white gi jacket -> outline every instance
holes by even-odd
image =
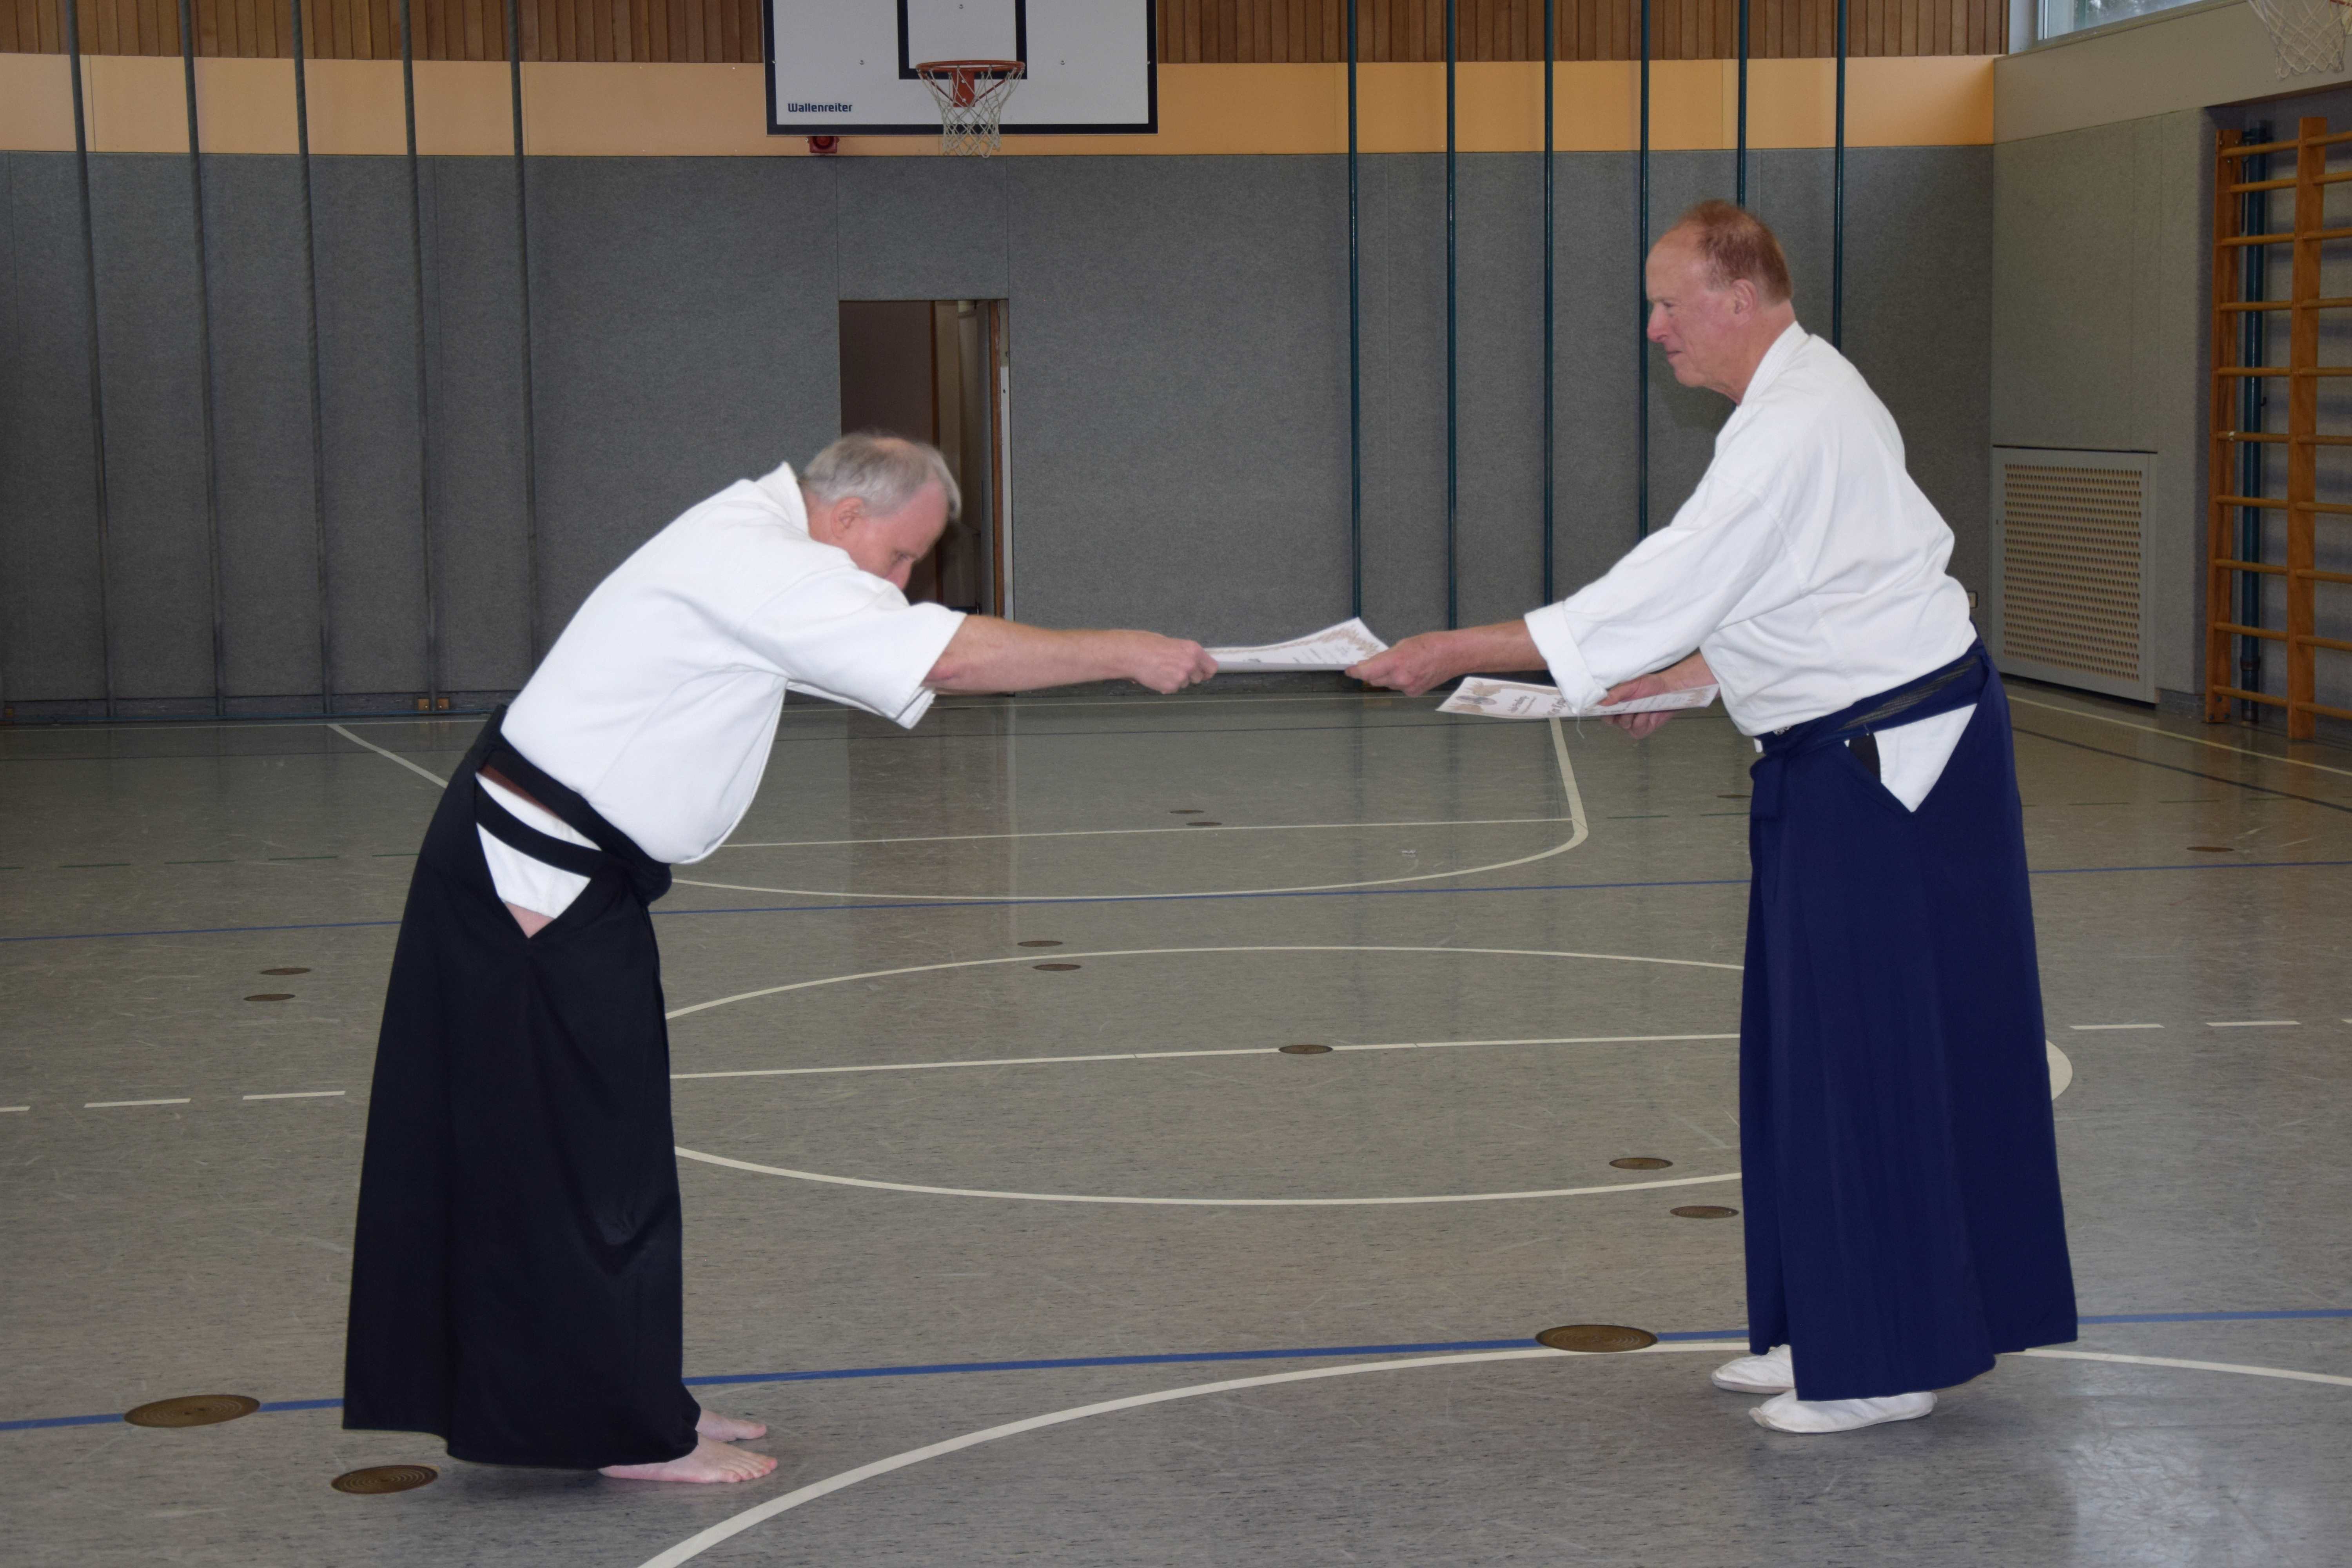
[[[1584,706],[1599,702],[1609,687],[1702,650],[1717,676],[1727,712],[1749,736],[1822,717],[1955,660],[1976,640],[1964,588],[1946,573],[1954,536],[1906,470],[1902,437],[1891,416],[1855,369],[1827,342],[1792,323],[1769,349],[1717,438],[1712,464],[1669,526],[1643,541],[1603,576],[1564,601],[1528,614],[1525,623],[1564,695]],[[1966,711],[1881,733],[1882,782],[1913,808],[1933,784],[1967,721]]]
[[[655,859],[675,864],[702,860],[722,844],[751,805],[765,769],[787,689],[841,701],[912,728],[934,698],[923,683],[964,617],[937,604],[909,605],[898,588],[859,569],[841,549],[812,541],[796,476],[787,464],[758,481],[741,480],[688,510],[646,542],[590,595],[508,711],[503,733],[524,756],[572,789]],[[587,879],[532,859],[484,832],[480,839],[501,899],[552,917],[576,898]],[[588,842],[566,824],[486,780],[482,785],[525,824],[568,842]]]

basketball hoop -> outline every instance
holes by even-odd
[[[929,88],[939,106],[942,121],[942,153],[950,155],[989,156],[1001,148],[1001,117],[1026,68],[1022,61],[1006,59],[929,60],[912,68]]]
[[[2248,0],[2272,37],[2278,58],[2277,76],[2283,79],[2304,74],[2337,72],[2343,68],[2347,32],[2352,32],[2352,4],[2345,0]]]

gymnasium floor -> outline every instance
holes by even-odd
[[[762,795],[737,837],[660,904],[688,1228],[688,1367],[707,1404],[771,1421],[778,1475],[749,1488],[664,1487],[449,1463],[429,1438],[341,1433],[335,1410],[351,1214],[378,1002],[412,850],[473,721],[0,730],[0,1557],[27,1564],[2339,1564],[2352,1559],[2352,757],[2020,684],[2013,689],[2084,1335],[2064,1355],[2011,1358],[1920,1422],[1827,1439],[1767,1434],[1704,1377],[1743,1321],[1738,1221],[1672,1211],[1740,1203],[1734,1075],[1748,752],[1718,711],[1635,747],[1612,731],[1444,718],[1430,700],[1287,694],[950,702],[911,735],[821,706],[788,708]],[[131,1427],[111,1414],[166,1395],[213,1393],[268,1402],[249,1418],[183,1431]],[[1657,1331],[1656,1351],[1574,1357],[1530,1345],[1538,1329],[1589,1321]],[[404,1461],[438,1465],[437,1483],[382,1498],[331,1490],[339,1471]]]

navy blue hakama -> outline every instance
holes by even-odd
[[[1790,1344],[1801,1399],[1877,1397],[1951,1386],[1989,1370],[1996,1354],[2075,1338],[2075,1309],[2060,1192],[2035,944],[2008,709],[2000,683],[1980,645],[1957,663],[1834,714],[1764,737],[1750,809],[1751,885],[1741,1033],[1741,1098],[1749,1335],[1754,1352]],[[1915,813],[1887,791],[1847,741],[1972,704],[1974,713],[1937,783]]]

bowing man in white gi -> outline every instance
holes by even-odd
[[[1741,1103],[1750,1354],[1717,1370],[1718,1387],[1776,1395],[1751,1412],[1768,1428],[1820,1434],[1928,1415],[1937,1390],[1979,1375],[1999,1352],[2074,1339],[2076,1321],[2058,1180],[2021,815],[2004,695],[1969,623],[1965,591],[1945,572],[1953,535],[1906,472],[1896,425],[1852,364],[1795,322],[1787,263],[1766,226],[1735,206],[1710,201],[1687,213],[1647,258],[1648,330],[1682,383],[1718,391],[1737,404],[1700,485],[1671,522],[1577,595],[1504,625],[1412,637],[1355,670],[1364,679],[1418,693],[1458,674],[1549,667],[1564,694],[1584,705],[1718,682],[1732,720],[1758,743],[1750,830],[1752,873],[1741,1034]],[[1666,721],[1649,713],[1612,721],[1640,739]]]
[[[600,1469],[621,1478],[705,1482],[756,1479],[774,1459],[734,1445],[766,1428],[704,1412],[682,1384],[681,1247],[662,986],[647,905],[668,889],[671,864],[702,859],[727,839],[759,790],[787,689],[831,698],[911,728],[940,691],[1002,691],[1120,678],[1171,693],[1215,672],[1198,645],[1139,631],[1047,631],[906,601],[902,589],[959,503],[955,482],[934,448],[888,437],[849,436],[808,464],[734,484],[656,532],[590,595],[513,704],[486,725],[429,826],[403,918],[380,1037],[359,1206],[346,1365],[345,1426],[436,1433],[454,1457],[485,1462]]]

